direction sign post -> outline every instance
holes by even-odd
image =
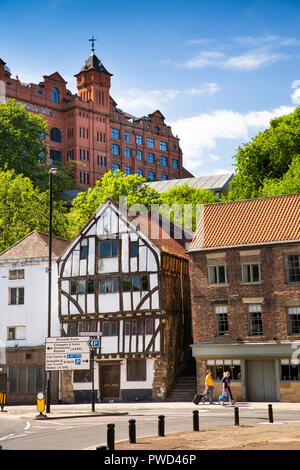
[[[90,368],[90,354],[89,339],[81,337],[56,337],[54,338],[46,338],[46,361],[45,368],[47,371],[56,370],[85,370]]]

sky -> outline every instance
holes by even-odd
[[[76,90],[75,76],[90,54],[91,45],[89,40],[94,34],[96,54],[112,75],[111,95],[121,109],[137,116],[144,116],[158,109],[163,113],[174,134],[178,135],[183,153],[184,166],[195,176],[233,172],[236,150],[269,126],[270,119],[293,111],[300,103],[300,0],[294,0],[130,0],[36,0],[0,0],[0,56],[8,65],[14,78],[17,74],[22,82],[39,83],[44,75],[58,71],[68,83],[67,87],[75,94]]]

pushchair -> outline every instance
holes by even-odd
[[[205,403],[206,399],[208,399],[209,395],[208,394],[208,389],[207,391],[199,392],[193,397],[192,402],[196,405],[198,405],[202,400],[202,403]]]

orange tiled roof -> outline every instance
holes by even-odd
[[[203,249],[253,244],[261,244],[271,242],[296,241],[300,241],[300,193],[294,194],[237,201],[204,205],[203,211],[200,218],[192,243],[189,247],[189,251]]]
[[[162,217],[161,219],[157,213],[156,221],[150,214],[146,215],[139,213],[132,217],[129,212],[127,215],[129,221],[133,223],[136,227],[139,230],[155,244],[161,251],[170,253],[180,257],[188,259],[188,255],[186,250],[184,246],[188,241],[184,238],[179,236],[179,229],[178,232],[178,239],[174,238],[169,231],[173,225],[171,221],[169,226],[167,219],[166,219],[166,225],[162,227]]]

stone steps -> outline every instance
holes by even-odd
[[[173,387],[167,399],[168,402],[190,402],[197,391],[197,387],[196,376],[182,376],[178,381]]]

